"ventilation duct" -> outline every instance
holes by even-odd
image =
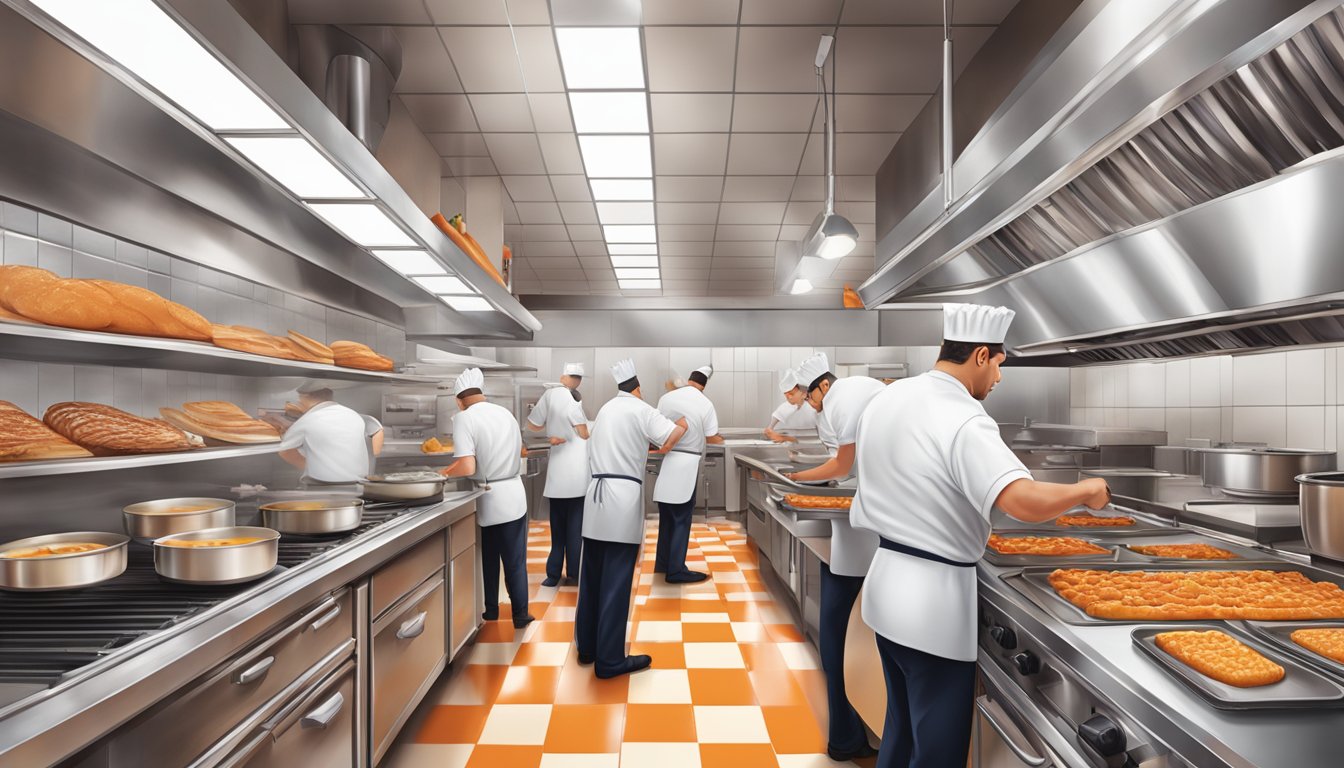
[[[400,42],[389,29],[381,28],[359,28],[358,33],[333,25],[295,25],[298,47],[298,72],[301,78],[329,109],[371,152],[377,149],[389,121],[392,91],[402,67],[402,52]]]

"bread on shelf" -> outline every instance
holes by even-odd
[[[160,419],[145,419],[107,405],[85,402],[64,402],[51,405],[44,414],[43,421],[50,428],[72,442],[83,447],[96,456],[133,455],[184,451],[199,447],[184,431]]]
[[[181,409],[159,408],[161,416],[172,425],[190,433],[218,442],[232,444],[256,444],[280,441],[280,431],[270,424],[250,416],[235,404],[225,401],[201,401],[185,403]]]
[[[91,453],[51,429],[40,420],[7,401],[0,401],[0,462],[32,461],[91,457]]]
[[[350,341],[333,341],[330,346],[334,354],[335,364],[339,366],[374,371],[392,371],[394,362],[389,358],[379,355],[366,345],[358,342]]]

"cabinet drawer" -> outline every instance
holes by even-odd
[[[445,582],[440,577],[424,585],[375,624],[372,654],[371,687],[373,724],[371,737],[375,764],[390,746],[397,733],[439,671],[445,656]]]
[[[476,516],[474,513],[450,525],[449,546],[450,558],[455,558],[469,547],[475,546],[477,542]]]
[[[442,569],[445,563],[445,550],[443,533],[439,532],[418,543],[385,565],[372,576],[370,584],[370,616],[376,619],[395,603],[400,600],[436,572]]]
[[[450,638],[450,655],[454,657],[464,646],[478,625],[479,615],[477,611],[475,596],[477,578],[476,573],[476,547],[471,547],[454,556],[449,569],[449,587],[451,595]]]
[[[301,695],[275,718],[264,725],[260,734],[242,750],[236,763],[226,765],[250,768],[293,768],[297,766],[321,766],[325,768],[352,768],[355,764],[355,663],[351,661]]]

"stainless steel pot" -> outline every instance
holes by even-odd
[[[203,497],[185,497],[141,502],[127,506],[123,510],[126,533],[138,541],[149,542],[168,535],[212,528],[231,526],[235,525],[235,503],[229,500]]]
[[[278,532],[292,534],[322,534],[343,532],[355,529],[361,524],[364,504],[360,499],[347,498],[341,499],[287,501],[264,504],[259,507],[262,515],[263,525]]]
[[[421,499],[439,495],[443,493],[447,478],[434,472],[404,472],[370,476],[361,481],[364,497],[381,501],[397,501]]]
[[[1296,479],[1299,489],[1299,503],[1303,536],[1308,548],[1312,553],[1337,560],[1344,560],[1344,472],[1333,471],[1298,475]]]
[[[1202,481],[1205,486],[1218,488],[1231,495],[1251,497],[1290,497],[1298,494],[1298,486],[1295,479],[1298,475],[1329,471],[1336,467],[1336,454],[1332,451],[1300,450],[1272,448],[1219,448],[1201,450],[1203,457]]]
[[[128,536],[106,532],[71,532],[32,537],[9,542],[0,546],[0,589],[13,590],[58,590],[91,585],[114,578],[126,570]],[[5,551],[76,542],[102,544],[103,548],[79,553],[33,558],[10,558],[2,556]]]
[[[230,526],[188,532],[162,537],[154,542],[153,547],[155,568],[159,575],[171,581],[206,584],[231,584],[249,581],[270,573],[277,565],[279,533],[269,528],[246,526]],[[254,542],[214,547],[181,547],[165,545],[170,540],[200,540],[229,538],[258,538]]]

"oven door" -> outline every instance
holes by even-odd
[[[1095,768],[1094,763],[1086,757],[1052,724],[1050,719],[1012,678],[987,657],[982,648],[979,660],[980,678],[984,693],[976,699],[972,749],[973,767],[982,768]]]

